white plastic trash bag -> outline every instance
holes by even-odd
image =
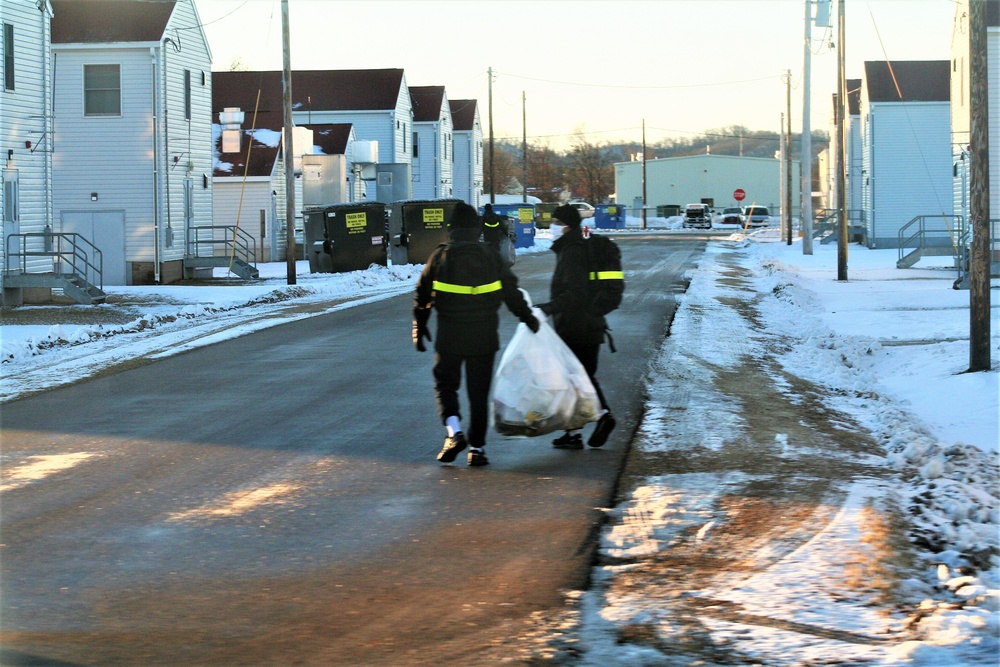
[[[496,432],[506,436],[534,437],[560,430],[578,429],[599,418],[600,406],[599,399],[586,371],[575,355],[546,321],[543,312],[532,308],[540,323],[540,330],[533,334],[526,324],[520,323],[501,358],[493,383],[492,415]]]

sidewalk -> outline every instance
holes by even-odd
[[[667,664],[752,662],[770,665],[833,664],[997,664],[1000,488],[997,472],[998,373],[968,373],[969,293],[951,290],[955,272],[934,266],[895,270],[896,252],[849,246],[848,282],[837,282],[837,247],[816,245],[812,256],[803,256],[801,248],[759,235],[752,240],[711,244],[693,276],[652,374],[645,420],[635,439],[620,504],[610,512],[592,588],[574,601],[586,664]],[[994,314],[992,344],[994,369],[1000,362],[1000,337]]]

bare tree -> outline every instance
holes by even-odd
[[[543,144],[539,146],[528,145],[527,156],[527,182],[529,194],[539,197],[543,201],[550,202],[558,201],[559,196],[566,187],[563,164],[564,158],[547,145]]]
[[[569,184],[573,192],[594,203],[603,202],[614,190],[614,177],[613,156],[616,152],[607,145],[600,145],[589,142],[582,130],[578,130],[573,140],[570,155]]]
[[[250,71],[249,67],[243,59],[241,55],[237,55],[232,58],[230,62],[228,71],[232,72],[243,71]]]
[[[490,163],[488,151],[486,152],[484,164],[484,184],[491,183],[491,170],[493,170],[493,182],[498,194],[506,192],[512,180],[516,180],[521,171],[519,154],[519,150],[502,142],[495,142],[493,154],[495,165]],[[489,192],[484,192],[485,200],[489,199]]]

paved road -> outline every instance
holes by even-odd
[[[622,240],[627,273],[627,298],[611,319],[619,352],[603,355],[600,376],[620,422],[606,448],[576,452],[555,451],[546,440],[505,439],[491,433],[489,467],[441,466],[434,459],[443,439],[431,392],[431,353],[416,354],[409,343],[409,295],[302,320],[2,406],[3,454],[8,462],[43,456],[75,466],[2,494],[2,664],[102,665],[487,664],[516,655],[533,613],[563,606],[563,591],[585,587],[601,512],[611,501],[630,437],[641,415],[648,361],[664,336],[686,271],[705,244],[695,237],[636,235]],[[547,253],[520,258],[516,271],[535,300],[545,300],[554,257]],[[516,323],[506,312],[501,325],[506,341]]]

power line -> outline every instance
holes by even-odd
[[[615,89],[662,90],[723,86],[777,79],[781,75],[776,75],[751,79],[723,82],[716,82],[693,84],[683,84],[664,86],[648,86],[626,85],[599,84],[561,81],[531,77],[520,75],[498,72],[494,72],[494,74],[520,79],[552,84],[585,87]]]

